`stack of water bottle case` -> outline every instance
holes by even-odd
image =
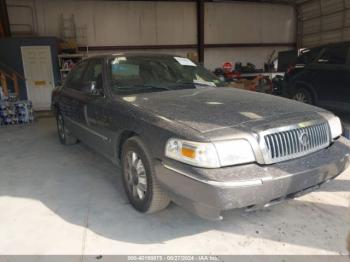
[[[31,101],[25,100],[20,100],[14,95],[10,94],[5,97],[0,86],[0,126],[29,124],[32,123],[34,119],[32,105]]]

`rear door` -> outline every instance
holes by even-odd
[[[348,93],[349,87],[349,78],[350,70],[348,62],[349,47],[345,45],[339,45],[326,48],[323,53],[310,68],[313,73],[312,76],[312,83],[317,93],[319,106],[327,108],[334,111],[342,111],[349,99]]]
[[[86,60],[80,63],[73,68],[69,74],[64,84],[62,94],[60,100],[59,109],[65,118],[68,118],[75,121],[79,121],[82,116],[78,110],[78,105],[81,95],[80,91],[81,87],[81,79],[88,63],[88,61]]]
[[[65,82],[60,98],[59,109],[63,116],[68,129],[72,131],[79,139],[80,137],[80,130],[79,125],[84,124],[84,115],[81,109],[81,102],[84,98],[84,94],[81,92],[82,86],[82,82],[81,82],[83,74],[88,64],[88,59],[78,64],[69,74]]]

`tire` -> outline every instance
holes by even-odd
[[[65,127],[64,120],[62,114],[58,112],[56,116],[57,129],[59,140],[63,145],[72,145],[77,143],[78,142],[77,138],[72,135],[69,130]]]
[[[141,138],[135,136],[129,139],[123,144],[121,157],[122,175],[123,184],[125,192],[132,206],[138,211],[144,213],[154,213],[166,208],[170,204],[170,199],[160,187],[156,179],[155,172],[152,162],[152,159],[146,147],[140,139]]]
[[[292,99],[296,100],[297,101],[309,104],[314,104],[314,99],[312,93],[308,90],[304,88],[298,88],[293,95]]]

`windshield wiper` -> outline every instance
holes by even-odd
[[[162,86],[148,85],[133,85],[131,86],[117,87],[118,90],[135,90],[135,89],[137,90],[148,89],[146,90],[151,89],[168,90],[173,90],[170,88]]]
[[[216,87],[215,85],[211,85],[206,83],[198,82],[180,82],[176,84],[174,84],[174,86],[189,85],[199,86],[208,87]]]

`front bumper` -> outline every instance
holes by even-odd
[[[350,157],[350,142],[342,136],[329,147],[315,153],[300,158],[274,164],[270,165],[261,166],[257,164],[251,164],[215,169],[196,168],[179,162],[167,159],[163,161],[158,161],[155,166],[157,178],[161,185],[169,194],[173,201],[187,209],[204,218],[214,220],[221,219],[221,211],[236,208],[262,206],[286,198],[291,198],[334,178],[342,172],[349,165]]]

